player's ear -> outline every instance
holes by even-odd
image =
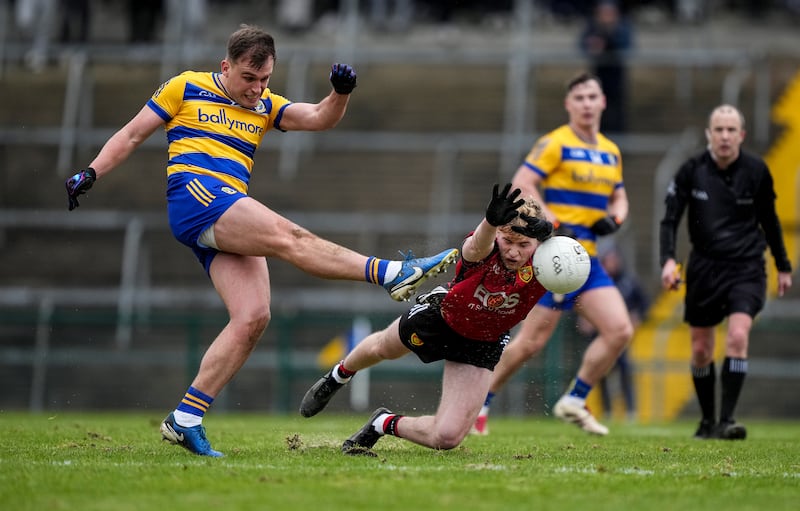
[[[711,133],[709,129],[707,127],[705,130],[705,135],[707,142],[710,142],[711,140]]]

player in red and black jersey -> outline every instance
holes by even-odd
[[[300,406],[301,415],[310,417],[321,411],[333,396],[356,372],[386,360],[397,359],[413,351],[424,363],[445,360],[440,403],[436,415],[414,417],[396,414],[380,407],[361,429],[343,443],[342,450],[347,454],[365,454],[386,433],[435,449],[450,449],[459,445],[475,421],[489,387],[492,372],[509,338],[509,330],[523,319],[546,291],[533,275],[532,255],[540,243],[552,235],[553,226],[546,220],[539,204],[532,199],[518,199],[522,191],[507,184],[501,192],[496,184],[484,218],[464,242],[454,278],[446,287],[439,287],[417,299],[417,303],[385,329],[371,334],[359,343],[349,355],[309,389]]]

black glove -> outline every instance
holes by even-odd
[[[619,229],[620,225],[617,220],[614,216],[609,215],[599,220],[592,225],[591,230],[595,235],[601,236],[611,234],[615,232]]]
[[[65,184],[68,197],[68,207],[70,211],[78,207],[79,203],[77,199],[79,195],[83,194],[91,188],[96,179],[96,173],[94,169],[89,167],[68,178]]]
[[[521,199],[515,202],[515,200],[521,193],[521,189],[516,189],[509,194],[511,183],[505,185],[503,192],[498,194],[499,185],[495,184],[493,188],[493,197],[486,209],[485,217],[488,223],[494,227],[504,225],[517,217],[518,213],[517,209],[524,204],[524,200]]]
[[[338,64],[333,64],[330,76],[331,83],[335,91],[340,94],[350,94],[356,86],[357,77],[354,69],[350,65],[336,63]]]
[[[567,226],[561,224],[560,222],[556,221],[554,225],[554,230],[553,235],[558,236],[564,236],[572,238],[577,240],[577,235],[574,230]]]
[[[527,237],[535,239],[542,242],[551,237],[553,233],[553,226],[549,221],[530,216],[524,214],[520,214],[521,219],[526,222],[527,226],[519,226],[515,225],[510,228],[515,232],[521,234]]]

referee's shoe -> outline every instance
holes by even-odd
[[[747,432],[745,426],[732,420],[730,421],[721,421],[717,426],[715,437],[720,439],[729,440],[742,440],[746,438]]]
[[[419,286],[428,278],[442,272],[458,258],[459,250],[452,248],[430,257],[424,258],[414,258],[411,250],[406,254],[400,271],[396,277],[383,285],[393,299],[399,301],[408,300],[416,291]]]

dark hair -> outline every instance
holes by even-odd
[[[567,82],[566,91],[568,93],[572,91],[574,87],[593,80],[597,82],[602,91],[603,85],[599,77],[592,73],[588,72],[582,72],[572,78]]]
[[[263,66],[270,57],[276,59],[276,54],[275,45],[273,37],[258,27],[246,24],[242,24],[239,29],[232,34],[229,38],[227,48],[227,59],[232,62],[237,62],[241,59],[248,58],[250,65],[256,68]]]

